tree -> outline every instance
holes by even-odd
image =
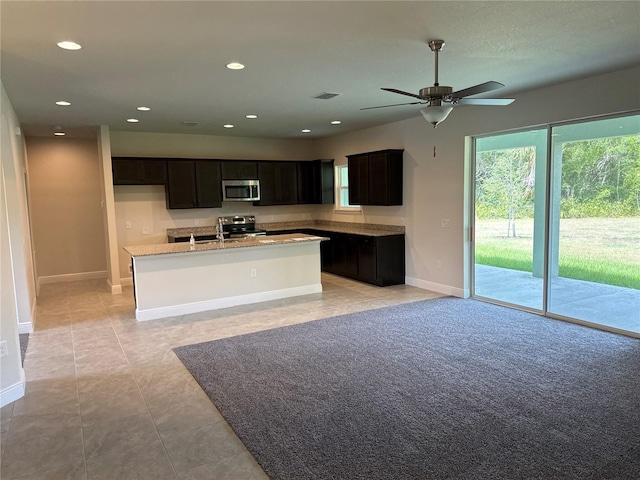
[[[533,198],[535,183],[535,148],[531,146],[482,152],[478,155],[476,163],[476,210],[481,212],[481,216],[489,218],[507,218],[507,237],[517,237],[516,218],[529,217],[533,215]]]
[[[563,216],[613,216],[617,213],[628,215],[640,215],[640,181],[637,176],[640,169],[640,135],[619,136],[562,143],[562,189],[561,198],[566,205],[563,211]]]

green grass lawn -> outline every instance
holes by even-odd
[[[559,264],[559,273],[561,277],[631,288],[640,289],[640,270],[637,266],[608,261],[604,262],[580,257],[568,257],[564,255]],[[477,245],[475,253],[476,263],[485,265],[522,271],[532,272],[532,259],[531,252],[501,246],[489,245]]]
[[[560,244],[559,273],[561,277],[632,288],[640,289],[640,218],[636,217],[626,218],[604,218],[562,219],[560,227]],[[533,230],[533,219],[518,219],[518,238],[505,238],[506,228],[506,220],[476,220],[475,259],[479,264],[523,271],[532,272]]]

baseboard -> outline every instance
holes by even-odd
[[[122,285],[120,284],[115,285],[111,283],[110,279],[108,277],[107,279],[107,283],[110,290],[112,294],[121,294],[122,292]]]
[[[32,304],[30,316],[30,321],[26,322],[17,322],[18,330],[18,334],[26,334],[34,332],[34,325],[36,317],[37,307],[37,300],[34,296],[34,300]]]
[[[454,287],[447,285],[427,281],[411,277],[405,277],[405,284],[428,290],[443,294],[457,297],[462,298],[466,298],[468,294],[465,297],[465,289]]]
[[[5,406],[23,397],[25,393],[26,383],[26,379],[24,369],[20,366],[20,381],[0,391],[0,408]]]
[[[270,291],[211,300],[158,308],[142,310],[136,308],[136,319],[139,321],[144,321],[189,314],[241,305],[256,303],[322,292],[322,284],[315,284],[304,286]]]
[[[102,279],[107,277],[107,271],[83,272],[79,273],[44,276],[38,277],[38,291],[40,285],[47,284],[55,283],[72,282],[85,280],[98,279]]]
[[[32,324],[35,323],[37,312],[37,296],[38,295],[34,296],[31,311],[31,322]]]
[[[17,324],[18,328],[18,334],[24,334],[31,333],[34,331],[33,322],[25,322],[23,323],[19,323]]]
[[[133,278],[131,277],[124,277],[120,279],[120,284],[123,286],[132,286],[133,284]]]

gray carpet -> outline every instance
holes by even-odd
[[[473,300],[442,298],[348,315],[178,348],[174,350],[271,479],[394,479],[637,479],[640,468],[640,341]]]

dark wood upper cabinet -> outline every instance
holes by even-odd
[[[253,205],[334,204],[334,159],[328,159],[309,161],[265,161],[190,159],[176,158],[165,159],[132,157],[116,157],[112,159],[113,173],[113,181],[115,185],[165,184],[167,208],[172,209],[201,208],[216,208],[222,206],[221,180],[260,180],[261,199]]]
[[[258,162],[254,161],[240,160],[223,160],[221,163],[221,180],[253,180],[258,179]]]
[[[302,204],[311,204],[318,203],[318,190],[315,186],[317,173],[317,167],[316,169],[317,162],[297,162],[297,199],[298,199],[297,203]]]
[[[167,167],[168,179],[166,191],[167,208],[172,209],[201,208],[215,208],[222,207],[220,169],[220,162],[213,160],[167,160]]]
[[[297,169],[297,173],[298,179],[297,183],[299,204],[334,204],[334,159],[326,160],[304,161],[298,162]]]
[[[200,160],[195,160],[195,167],[196,189],[198,207],[203,208],[217,208],[222,206],[222,194],[220,168],[220,162],[216,161]]]
[[[165,185],[167,180],[166,163],[166,159],[122,157],[114,157],[112,160],[113,185]]]
[[[349,156],[348,159],[348,171],[349,193],[349,204],[354,205],[369,205],[369,188],[368,184],[369,172],[369,167],[368,154],[359,154],[361,155]]]
[[[297,162],[291,161],[260,161],[258,164],[258,179],[260,182],[260,201],[254,203],[254,205],[286,205],[298,203],[297,172]]]
[[[348,156],[349,192],[349,203],[355,205],[402,205],[403,190],[402,186],[403,178],[403,150],[384,150],[382,151],[372,152]]]

